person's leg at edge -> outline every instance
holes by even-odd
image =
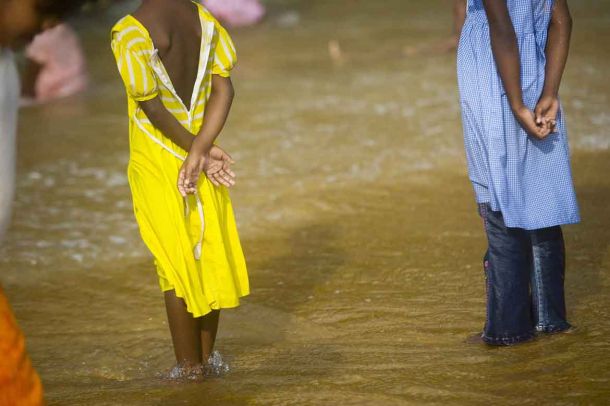
[[[571,326],[566,319],[566,310],[564,290],[565,266],[565,246],[561,227],[557,226],[529,232],[532,246],[532,270],[531,275],[532,309],[534,324],[537,331],[545,333],[556,333],[568,330]]]
[[[204,363],[206,363],[213,351],[217,333],[218,329],[219,322],[220,310],[212,310],[211,312],[203,316],[200,320],[201,331],[200,332],[202,356]]]
[[[481,213],[483,217],[489,246],[486,258],[487,316],[482,339],[489,345],[508,345],[528,341],[535,337],[531,315],[531,303],[529,285],[530,279],[529,254],[529,239],[524,229],[506,228],[501,212],[495,212],[486,204],[481,207]]]
[[[193,318],[192,314],[188,312],[184,300],[176,296],[175,290],[169,290],[164,293],[167,315],[178,368],[177,377],[190,374],[201,368],[202,364],[201,338],[200,335],[200,319]]]

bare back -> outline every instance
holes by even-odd
[[[177,93],[187,108],[190,108],[190,103],[198,71],[201,43],[201,22],[197,5],[188,0],[143,0],[142,4],[132,15],[146,27]]]

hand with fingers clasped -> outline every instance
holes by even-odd
[[[227,187],[232,187],[235,183],[235,174],[231,169],[231,165],[235,163],[229,154],[217,146],[213,146],[208,153],[191,150],[183,164],[179,172],[178,181],[178,188],[182,196],[185,197],[189,194],[196,193],[198,180],[202,171],[210,181],[216,186],[223,185]]]
[[[560,105],[558,97],[554,96],[549,96],[543,95],[539,100],[534,110],[537,124],[539,126],[545,127],[550,133],[556,132],[557,122],[557,118],[559,111]]]
[[[550,128],[546,124],[538,123],[536,116],[533,111],[528,108],[524,105],[521,105],[513,109],[513,113],[515,117],[521,126],[526,132],[530,136],[535,138],[541,140],[545,138],[551,133]]]

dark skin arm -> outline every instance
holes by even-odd
[[[218,75],[212,75],[212,89],[205,112],[205,118],[203,126],[194,140],[190,149],[189,154],[182,167],[179,174],[178,185],[180,192],[184,195],[195,192],[197,181],[202,170],[207,172],[210,167],[214,167],[217,164],[210,160],[210,151],[214,144],[214,142],[222,130],[229,114],[234,96],[234,89],[230,78],[226,78]]]
[[[28,58],[22,75],[22,96],[26,97],[35,98],[36,94],[35,87],[37,79],[42,68],[42,65]]]
[[[497,0],[483,0],[489,24],[492,49],[497,68],[507,94],[512,111],[520,125],[529,135],[539,139],[545,138],[551,131],[545,126],[537,125],[534,113],[524,105],[520,79],[520,58],[515,31],[505,1]]]
[[[454,0],[453,9],[454,36],[456,43],[460,36],[460,34],[464,24],[466,16],[466,0]]]
[[[191,148],[197,152],[207,153],[222,130],[226,122],[234,97],[234,90],[231,79],[216,75],[212,75],[212,88],[210,96],[205,112],[205,121]]]
[[[153,125],[176,144],[186,151],[190,149],[195,136],[183,126],[164,106],[159,96],[149,100],[138,103]]]
[[[572,20],[567,2],[567,0],[555,0],[549,27],[546,49],[546,67],[544,89],[541,97],[535,109],[536,119],[539,124],[546,125],[553,131],[555,130],[556,120],[559,109],[558,93],[562,77],[568,57],[570,41],[572,29]]]
[[[140,106],[153,125],[176,144],[186,151],[190,150],[196,137],[189,131],[167,110],[158,96],[150,100],[139,102]],[[213,146],[209,151],[209,167],[205,168],[206,176],[217,186],[221,184],[230,187],[235,183],[234,179],[235,175],[229,168],[233,161],[230,156],[219,147]]]

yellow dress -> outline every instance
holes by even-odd
[[[153,126],[139,106],[139,102],[159,96],[168,111],[192,133],[197,134],[203,123],[205,107],[210,94],[212,74],[228,77],[236,61],[234,45],[228,33],[202,6],[198,5],[202,34],[198,73],[189,109],[177,94],[155,48],[148,31],[137,19],[129,15],[117,22],[111,33],[112,49],[127,92],[129,121],[130,156],[128,168],[128,178],[133,198],[134,210],[142,238],[154,257],[162,291],[175,290],[176,295],[184,299],[188,310],[196,318],[218,309],[239,306],[239,298],[249,294],[249,285],[245,261],[239,239],[230,198],[226,187],[215,187],[204,175],[200,177],[196,195],[183,199],[177,189],[178,172],[187,153]]]

